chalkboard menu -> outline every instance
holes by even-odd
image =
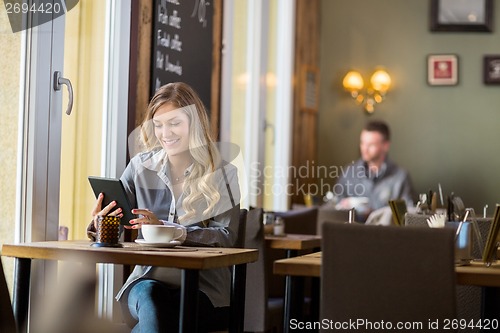
[[[181,81],[190,85],[199,94],[209,113],[213,105],[212,100],[212,81],[214,58],[213,48],[214,32],[214,6],[221,3],[217,1],[197,0],[155,0],[153,12],[153,37],[151,67],[152,65],[151,86],[151,95],[164,84]],[[216,65],[215,70],[220,69]]]

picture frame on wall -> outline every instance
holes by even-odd
[[[483,66],[484,69],[483,74],[483,80],[485,84],[490,85],[500,85],[500,55],[484,55]]]
[[[434,32],[493,32],[493,0],[469,0],[465,1],[449,0],[431,0],[430,30]]]
[[[454,54],[437,54],[435,55],[429,55],[427,59],[428,85],[433,85],[446,86],[453,85],[458,85],[458,56]]]
[[[314,112],[318,112],[319,98],[319,69],[315,66],[306,65],[302,67],[302,70],[299,89],[300,89],[300,108],[305,111]]]

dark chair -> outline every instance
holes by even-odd
[[[338,223],[345,223],[349,221],[349,210],[337,210],[333,205],[329,204],[324,205],[319,207],[318,211],[317,226],[317,234],[320,235],[322,234],[322,227],[325,222]]]
[[[283,218],[285,225],[285,233],[296,234],[305,234],[314,235],[316,234],[316,230],[318,211],[317,207],[298,210],[292,210],[284,212],[276,212],[274,216],[279,216]]]
[[[259,250],[259,258],[257,262],[247,264],[245,311],[244,332],[265,332],[271,330],[280,331],[282,325],[283,305],[283,298],[269,298],[268,286],[269,276],[273,274],[271,270],[266,269],[267,250],[264,237],[263,216],[263,210],[259,208],[255,208],[250,210],[247,214],[246,232],[245,239],[245,248],[254,248]]]
[[[336,322],[346,322],[359,318],[372,323],[388,322],[423,323],[421,330],[426,330],[429,320],[456,319],[454,251],[454,233],[452,229],[401,228],[394,226],[385,227],[350,224],[338,224],[328,223],[323,226],[323,239],[329,239],[323,242],[321,304],[321,317]],[[368,326],[359,331],[369,332]]]
[[[316,225],[316,234],[321,236],[322,230],[322,226],[325,222],[340,223],[344,223],[349,221],[349,210],[342,210],[336,209],[334,205],[329,203],[318,206],[317,220]],[[292,210],[296,211],[301,210],[306,210],[310,208],[300,204],[292,204]]]
[[[0,333],[14,333],[17,331],[14,317],[10,297],[9,292],[6,281],[1,260],[0,261],[0,322]]]
[[[245,248],[245,240],[247,220],[248,209],[240,209],[239,217],[238,232],[237,238],[234,244],[234,248]],[[226,332],[227,327],[226,323],[222,322],[212,322],[208,328],[208,331],[212,333]]]
[[[234,247],[239,248],[244,248],[245,246],[246,223],[247,219],[248,209],[240,209],[239,222],[238,230],[238,234]]]

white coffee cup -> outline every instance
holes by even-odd
[[[177,240],[184,236],[187,230],[183,228],[178,228],[174,226],[168,225],[162,225],[144,224],[141,228],[143,237],[145,242],[152,243],[168,243],[172,241]]]
[[[348,197],[343,199],[336,205],[336,209],[341,210],[355,208],[357,213],[362,214],[368,213],[370,209],[369,205],[370,199],[367,197]]]

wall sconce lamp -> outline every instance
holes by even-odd
[[[364,86],[364,81],[360,73],[356,71],[349,71],[345,76],[343,80],[343,87],[352,94],[351,95],[360,106],[362,103],[364,108],[367,113],[373,113],[375,104],[381,103],[384,99],[386,94],[390,87],[391,83],[391,79],[388,73],[384,69],[379,69],[373,73],[370,79],[370,86],[367,87],[365,92],[361,92]]]

